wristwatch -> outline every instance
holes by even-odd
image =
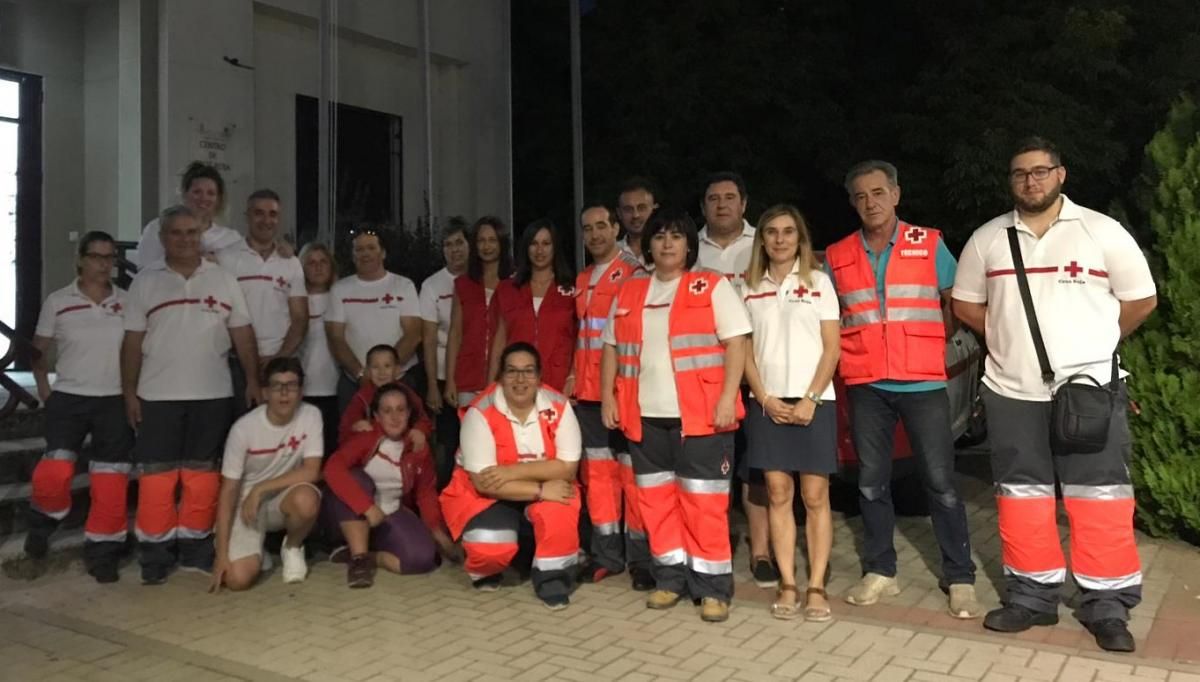
[[[803,397],[812,401],[815,405],[819,407],[823,404],[823,399],[815,392],[811,391],[806,394]]]

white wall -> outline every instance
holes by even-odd
[[[118,6],[116,0],[101,0],[86,5],[84,16],[84,152],[83,156],[85,176],[84,199],[86,230],[97,229],[117,235],[122,231],[118,214],[118,187],[120,176],[117,160],[120,146],[118,131],[119,112],[118,107],[119,82],[118,63]]]

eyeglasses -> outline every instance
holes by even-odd
[[[1052,166],[1041,166],[1035,167],[1027,171],[1020,169],[1011,171],[1009,175],[1010,181],[1015,184],[1020,184],[1025,183],[1030,176],[1037,181],[1045,180],[1053,170],[1061,168],[1061,164]]]
[[[299,381],[292,381],[290,382],[270,382],[268,385],[268,389],[276,393],[283,394],[299,392],[301,385]]]
[[[504,378],[514,379],[519,378],[532,379],[537,377],[538,373],[538,369],[535,367],[526,367],[522,368],[510,367],[506,367],[503,371]]]

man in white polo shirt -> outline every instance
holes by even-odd
[[[53,293],[44,301],[32,345],[42,353],[32,364],[38,393],[46,408],[46,451],[33,472],[31,501],[25,552],[34,559],[46,556],[50,534],[70,511],[76,462],[88,434],[92,437],[91,457],[88,465],[91,501],[85,528],[84,558],[89,573],[101,584],[118,580],[117,560],[127,535],[126,499],[133,435],[124,418],[119,366],[116,362],[124,332],[125,292],[112,284],[111,273],[116,254],[114,239],[105,232],[92,231],[85,234],[78,244],[77,279]],[[48,355],[52,344],[57,350],[57,376],[52,390],[48,378]]]
[[[245,297],[257,343],[260,368],[277,356],[290,357],[296,354],[307,332],[308,312],[304,273],[299,260],[292,253],[281,254],[278,247],[281,205],[279,195],[271,189],[260,189],[248,196],[246,214],[248,229],[246,239],[216,253],[217,262],[235,275]],[[231,357],[235,394],[243,392],[245,384],[245,369]],[[259,368],[249,370],[257,373]]]
[[[953,291],[954,311],[963,322],[985,336],[989,353],[985,367],[983,398],[988,418],[1006,584],[1004,606],[988,613],[983,624],[994,631],[1015,632],[1058,622],[1059,592],[1067,573],[1056,522],[1055,482],[1057,478],[1071,526],[1071,570],[1083,596],[1075,614],[1106,651],[1133,651],[1135,643],[1126,626],[1130,609],[1140,602],[1142,577],[1133,532],[1134,497],[1127,466],[1131,454],[1124,380],[1111,387],[1117,343],[1143,323],[1156,306],[1156,288],[1145,257],[1132,236],[1114,219],[1076,204],[1060,192],[1068,174],[1055,146],[1040,137],[1022,141],[1010,161],[1008,175],[1015,208],[979,227],[963,249]],[[1050,443],[1051,397],[1070,377],[1082,375],[1117,391],[1106,446],[1100,453],[1084,454],[1056,450]],[[1053,377],[1044,378],[1020,291],[1010,241],[1015,236]]]
[[[315,484],[319,479],[323,452],[323,428],[320,409],[301,400],[305,376],[300,360],[293,357],[277,357],[268,362],[264,370],[264,402],[235,423],[225,444],[221,473],[222,481],[216,521],[216,557],[210,589],[215,592],[223,585],[236,591],[250,588],[266,564],[263,543],[266,532],[286,530],[287,534],[281,549],[283,582],[300,583],[308,575],[303,543],[317,519],[321,496]]]
[[[135,277],[129,293],[121,355],[122,386],[128,421],[137,432],[134,457],[140,474],[136,531],[139,541],[143,584],[162,584],[177,557],[182,568],[204,572],[211,570],[213,558],[212,534],[219,483],[217,464],[233,416],[232,398],[253,404],[260,394],[257,374],[248,376],[246,394],[235,398],[226,355],[233,346],[243,366],[256,367],[258,362],[255,341],[243,293],[232,273],[201,257],[200,224],[189,207],[177,206],[163,211],[160,220],[165,259],[149,265]],[[176,508],[177,487],[182,488]]]
[[[379,232],[366,227],[355,232],[352,243],[356,273],[338,281],[332,288],[329,308],[326,314],[326,330],[331,352],[342,371],[338,387],[339,409],[344,410],[363,381],[367,351],[375,345],[386,344],[396,347],[399,368],[405,374],[400,378],[420,393],[423,388],[410,370],[419,362],[415,352],[422,338],[422,326],[417,287],[409,278],[389,272],[385,268],[386,253]]]
[[[643,229],[650,216],[659,206],[655,197],[656,189],[654,181],[643,177],[632,177],[623,182],[618,195],[618,215],[621,223],[625,230],[625,236],[617,242],[618,249],[630,253],[645,264],[647,259],[641,248],[641,238]]]
[[[697,266],[720,273],[732,283],[741,298],[756,231],[745,218],[748,197],[744,180],[739,174],[727,171],[712,174],[707,179],[701,203],[705,224],[699,232],[699,251]],[[744,512],[747,516],[752,577],[760,587],[771,587],[778,583],[778,572],[770,557],[768,503],[763,471],[749,469],[745,455],[745,434],[740,427],[736,437],[735,455],[737,476],[742,482],[741,494]]]

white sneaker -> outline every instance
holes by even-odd
[[[895,578],[873,573],[867,573],[862,578],[859,583],[850,589],[844,598],[847,603],[860,606],[872,605],[879,601],[881,596],[895,596],[901,593]]]
[[[303,546],[295,547],[290,547],[285,543],[281,546],[282,572],[283,582],[288,584],[301,582],[305,580],[308,570]]]

